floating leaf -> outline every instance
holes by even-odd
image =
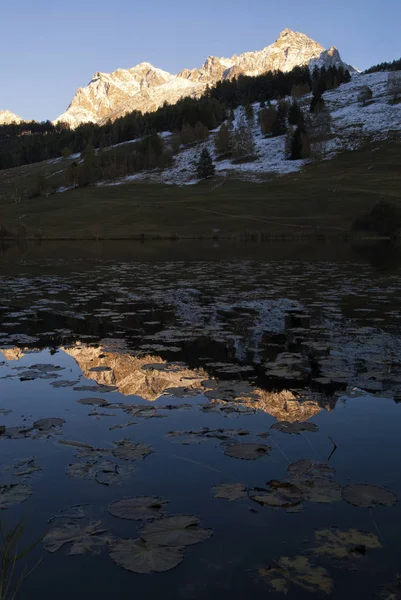
[[[310,592],[323,592],[327,594],[331,594],[333,587],[333,582],[325,568],[313,566],[305,556],[297,556],[293,559],[286,557],[282,557],[273,565],[259,570],[259,575],[269,583],[276,592],[287,594],[292,584],[293,585]]]
[[[210,439],[214,438],[222,441],[230,439],[234,437],[246,436],[249,435],[249,430],[243,429],[211,429],[206,427],[199,430],[177,431],[172,431],[168,433],[168,437],[183,437],[201,439],[203,438]]]
[[[266,489],[255,489],[248,492],[250,498],[254,501],[262,505],[272,506],[270,507],[289,509],[298,506],[304,499],[304,495],[301,489],[291,483],[273,480],[269,482],[268,481]]]
[[[341,531],[335,528],[329,528],[331,529],[319,530],[315,532],[316,547],[312,551],[318,555],[326,555],[332,558],[340,559],[347,558],[357,558],[365,555],[367,549],[382,548],[380,542],[376,535],[352,529],[345,531]]]
[[[27,485],[19,483],[20,484],[12,484],[8,485],[0,486],[0,509],[4,509],[16,505],[20,504],[27,500],[32,493],[32,488]]]
[[[95,406],[99,406],[104,407],[109,406],[109,404],[105,399],[101,398],[83,398],[77,401],[81,404],[84,405]]]
[[[6,429],[4,433],[4,437],[10,439],[21,439],[25,438],[30,437],[33,431],[33,428],[24,426],[19,427],[17,426],[18,427],[14,427],[6,428]]]
[[[117,458],[124,460],[141,460],[148,456],[153,451],[152,446],[138,443],[134,443],[129,440],[122,440],[118,442],[114,442],[117,444],[117,448],[112,449],[112,454]]]
[[[312,423],[306,422],[294,422],[292,423],[284,421],[275,423],[269,428],[280,431],[284,433],[293,434],[298,434],[303,431],[314,432],[318,432],[318,426]]]
[[[152,418],[160,418],[164,416],[159,414],[156,408],[152,406],[133,405],[129,405],[125,407],[124,411],[129,414],[138,418],[143,418],[147,419]]]
[[[387,488],[366,484],[350,484],[352,485],[345,486],[342,491],[342,498],[349,503],[359,507],[373,507],[380,505],[389,507],[397,504],[398,500],[397,496]]]
[[[123,476],[132,471],[135,467],[121,467],[114,462],[109,460],[99,461],[93,460],[91,461],[74,463],[66,467],[66,473],[71,477],[77,479],[85,479],[94,480],[104,485],[109,485],[120,482]]]
[[[36,464],[35,457],[29,457],[27,458],[17,460],[14,465],[14,475],[22,477],[27,476],[42,469],[37,462]]]
[[[147,574],[167,571],[172,569],[182,562],[184,554],[181,548],[177,547],[170,547],[154,545],[147,542],[142,539],[119,539],[113,543],[110,553],[111,559],[117,564],[127,570],[138,573]]]
[[[37,429],[41,431],[48,431],[54,428],[62,426],[65,422],[65,420],[61,418],[45,418],[37,421],[33,423],[33,428]]]
[[[123,424],[117,424],[109,428],[110,431],[117,429],[121,429],[131,427],[129,426],[136,425],[137,423],[137,421],[130,421],[130,422]]]
[[[65,445],[81,448],[87,449],[91,449],[94,448],[90,445],[82,442],[71,440],[60,440],[59,443]]]
[[[199,528],[199,520],[198,516],[178,515],[164,518],[149,524],[140,529],[139,533],[141,538],[152,544],[171,546],[183,546],[196,544],[210,538],[212,534],[212,530]]]
[[[73,381],[65,380],[61,380],[53,382],[52,382],[49,384],[55,388],[60,388],[71,387],[75,386],[78,382],[77,380]]]
[[[239,499],[247,496],[246,489],[242,484],[238,483],[229,483],[225,484],[221,484],[213,487],[216,492],[214,497],[217,498],[226,499],[230,501],[235,501]]]
[[[77,386],[72,389],[75,391],[77,391],[105,393],[117,391],[119,389],[115,386],[99,385],[84,385],[80,386]]]
[[[324,463],[307,459],[302,459],[289,465],[287,472],[288,480],[299,488],[303,492],[305,499],[311,502],[322,503],[329,503],[341,500],[341,486],[331,478],[335,471]]]
[[[68,554],[100,553],[105,544],[110,543],[111,538],[101,535],[108,530],[100,527],[101,523],[99,522],[93,522],[84,528],[74,522],[65,524],[64,526],[50,530],[44,537],[44,547],[48,552],[53,553],[57,551],[66,544],[72,544]]]
[[[139,496],[137,497],[131,497],[115,501],[109,504],[108,509],[111,514],[122,519],[141,520],[156,519],[162,516],[164,512],[164,506],[168,502],[158,497]]]
[[[253,460],[261,457],[267,454],[271,449],[271,447],[263,444],[251,443],[240,443],[236,444],[232,444],[227,446],[225,450],[226,455],[234,458],[248,460]]]
[[[81,519],[85,517],[85,511],[83,507],[88,505],[86,504],[79,504],[77,505],[73,505],[62,510],[58,513],[52,516],[48,521],[50,523],[55,520],[60,519]]]

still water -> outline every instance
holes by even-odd
[[[243,246],[193,243],[189,244],[131,245],[59,244],[2,250],[0,269],[0,514],[10,527],[22,516],[26,525],[22,545],[41,540],[22,560],[16,575],[37,565],[22,584],[19,599],[143,597],[231,599],[276,597],[401,598],[398,576],[401,568],[401,480],[399,464],[401,453],[401,261],[397,248],[375,246],[271,244]]]

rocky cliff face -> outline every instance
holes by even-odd
[[[22,119],[13,113],[8,110],[4,111],[0,110],[0,125],[7,125],[12,123],[16,123],[18,124],[22,122]]]
[[[335,47],[325,50],[322,46],[305,35],[285,29],[274,43],[259,51],[245,53],[228,58],[209,57],[200,69],[185,69],[176,75],[160,70],[147,63],[142,63],[130,69],[119,69],[111,74],[96,73],[87,86],[78,90],[67,111],[58,118],[56,122],[64,121],[74,127],[81,123],[90,122],[103,123],[110,119],[114,119],[134,110],[151,113],[166,102],[172,104],[185,96],[198,97],[205,91],[207,85],[211,86],[222,80],[237,77],[242,74],[252,76],[274,70],[289,71],[298,66],[308,65],[312,68],[318,66],[345,65]]]
[[[63,348],[64,352],[74,358],[86,378],[94,380],[97,384],[116,386],[119,392],[124,395],[137,395],[148,401],[157,400],[168,389],[172,388],[176,389],[183,388],[193,390],[201,388],[201,381],[205,379],[207,375],[203,370],[191,370],[179,364],[168,364],[157,356],[148,356],[140,358],[123,353],[113,353],[94,348],[79,345],[71,348]]]

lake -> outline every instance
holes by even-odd
[[[178,599],[264,599],[268,594],[300,599],[316,596],[343,599],[361,597],[400,598],[401,482],[399,464],[401,449],[401,252],[391,245],[296,242],[238,244],[216,240],[151,244],[69,242],[3,247],[0,253],[0,518],[7,531],[23,518],[24,528],[19,549],[38,542],[18,563],[13,583],[26,576],[17,597],[52,599],[130,597]]]

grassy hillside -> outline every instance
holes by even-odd
[[[221,237],[252,233],[274,235],[339,234],[349,232],[353,219],[368,210],[381,199],[391,200],[401,206],[401,144],[394,141],[369,145],[357,151],[345,153],[332,160],[308,166],[302,172],[275,178],[265,183],[252,183],[228,178],[216,179],[198,184],[179,187],[152,183],[128,183],[113,186],[87,187],[61,193],[19,201],[18,190],[32,189],[39,173],[46,176],[51,186],[62,185],[64,168],[68,165],[68,161],[38,164],[0,172],[0,213],[3,224],[14,231],[23,224],[30,237],[38,234],[51,238],[66,237],[77,238],[94,237],[117,238],[141,236],[170,236],[174,234],[183,237],[211,236],[217,228]]]

